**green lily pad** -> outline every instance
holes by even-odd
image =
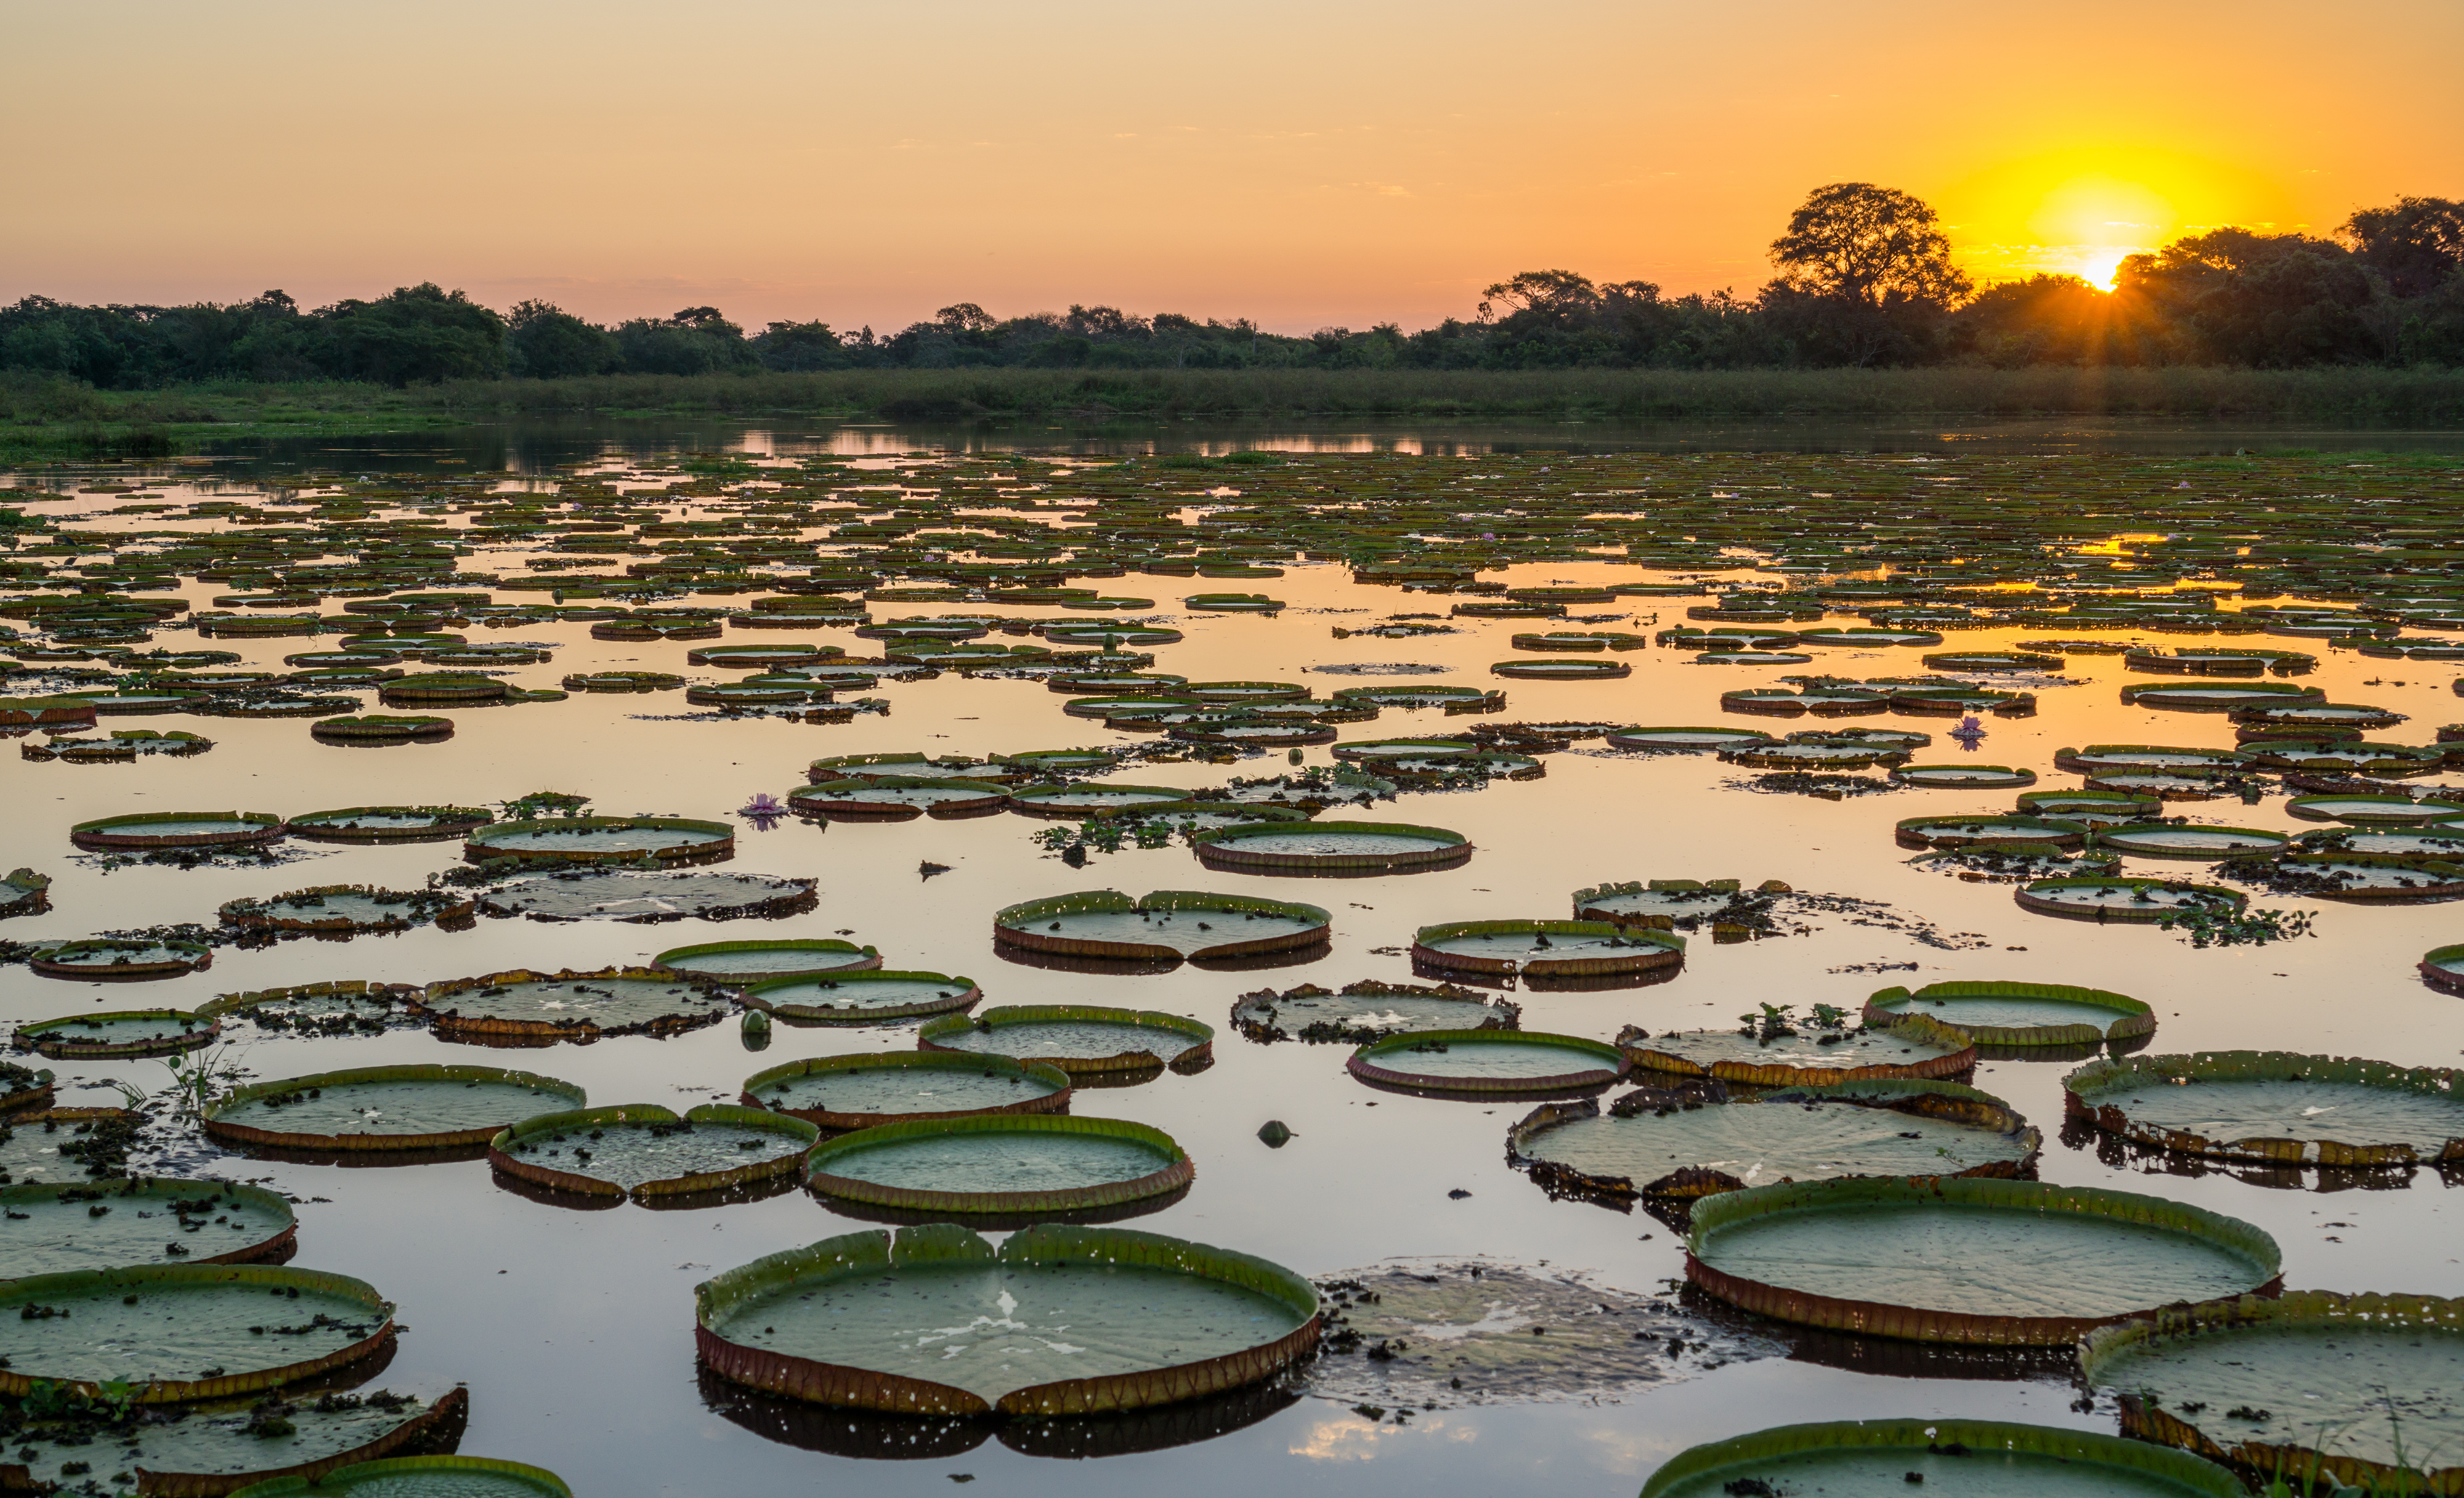
[[[494,821],[494,813],[483,808],[446,806],[376,806],[344,808],[312,813],[290,819],[285,826],[290,835],[321,842],[378,843],[438,841],[464,836],[471,830]]]
[[[383,1033],[386,1029],[418,1023],[409,1018],[409,1002],[417,990],[402,985],[371,984],[362,980],[337,980],[225,995],[199,1006],[198,1017],[219,1021],[240,1017],[263,1030],[332,1037]]]
[[[1880,1025],[1823,1024],[1815,1021],[1793,1021],[1777,1027],[1752,1021],[1744,1028],[1655,1033],[1628,1024],[1616,1038],[1638,1068],[1682,1075],[1709,1075],[1727,1082],[1768,1086],[1836,1083],[1898,1077],[1941,1080],[1963,1074],[1975,1065],[1972,1038],[1922,1015]]]
[[[1490,920],[1453,922],[1419,929],[1410,951],[1416,967],[1531,978],[1613,976],[1674,970],[1684,962],[1684,938],[1641,925],[1628,926],[1591,920]]]
[[[331,1494],[332,1486],[307,1487],[308,1474],[375,1458],[421,1440],[456,1437],[467,1416],[468,1393],[457,1388],[433,1400],[384,1391],[223,1399],[164,1411],[163,1422],[138,1417],[121,1421],[94,1414],[33,1421],[13,1438],[38,1453],[24,1464],[31,1481],[80,1492],[82,1474],[66,1471],[72,1464],[93,1468],[107,1465],[136,1475],[143,1492],[228,1493],[239,1483],[253,1493],[280,1490]]]
[[[741,984],[783,978],[807,977],[878,968],[881,959],[875,949],[834,938],[757,940],[710,943],[670,949],[652,958],[650,965],[710,981]]]
[[[543,921],[607,920],[646,924],[688,918],[723,919],[781,916],[810,909],[817,900],[816,879],[707,870],[581,870],[514,878],[485,891],[476,898],[479,909],[490,915],[525,917]]]
[[[2120,1390],[2123,1429],[2142,1440],[2169,1443],[2231,1465],[2264,1482],[2281,1473],[2328,1476],[2350,1488],[2404,1494],[2464,1491],[2464,1466],[2453,1460],[2464,1436],[2464,1302],[2427,1296],[2301,1291],[2272,1299],[2253,1296],[2160,1311],[2148,1318],[2093,1332],[2079,1345],[2080,1373],[2093,1386]]]
[[[763,980],[745,989],[741,999],[748,1008],[769,1013],[790,1024],[866,1024],[948,1013],[968,1008],[980,1001],[981,991],[972,979],[917,970],[869,970]]]
[[[818,1194],[862,1203],[929,1213],[1017,1215],[1111,1206],[1170,1195],[1187,1185],[1195,1170],[1186,1153],[1163,1132],[1132,1121],[1015,1113],[950,1119],[904,1121],[857,1131],[817,1147],[809,1157],[807,1182]]]
[[[1372,980],[1351,982],[1338,991],[1308,983],[1283,993],[1269,989],[1241,996],[1231,1010],[1232,1024],[1247,1039],[1264,1044],[1293,1039],[1311,1044],[1336,1043],[1362,1044],[1404,1032],[1437,1030],[1516,1029],[1521,1007],[1504,1000],[1452,985],[1393,984]]]
[[[176,1402],[275,1387],[364,1357],[391,1341],[393,1307],[363,1281],[322,1271],[239,1265],[171,1265],[37,1275],[0,1286],[0,1392],[23,1395],[38,1377],[91,1395],[109,1380],[139,1385],[138,1402]]]
[[[531,1117],[503,1129],[491,1142],[490,1160],[496,1169],[549,1188],[597,1196],[661,1197],[721,1191],[795,1172],[820,1136],[814,1124],[778,1112],[728,1104],[701,1104],[681,1116],[659,1105],[636,1104],[565,1111]]]
[[[1641,1196],[1684,1198],[1791,1180],[1823,1180],[1852,1176],[2031,1175],[2043,1137],[1999,1099],[1957,1084],[1917,1080],[1881,1080],[1734,1093],[1720,1084],[1642,1089],[1619,1097],[1605,1111],[1595,1100],[1545,1105],[1508,1130],[1508,1156],[1551,1193],[1621,1203]]]
[[[1208,867],[1265,873],[1371,875],[1450,866],[1467,858],[1472,850],[1468,838],[1449,830],[1395,824],[1350,822],[1318,822],[1304,826],[1270,824],[1228,827],[1196,834],[1192,841],[1201,863]]]
[[[334,934],[407,930],[434,921],[451,920],[471,915],[475,904],[468,894],[430,890],[392,891],[363,885],[335,885],[310,888],[262,899],[247,898],[226,902],[218,913],[223,923],[247,929]]]
[[[289,1498],[293,1495],[313,1495],[317,1498],[572,1498],[571,1489],[552,1471],[517,1463],[455,1455],[430,1455],[406,1458],[388,1458],[354,1464],[329,1472],[312,1484],[300,1478],[286,1478],[252,1486],[232,1498]]]
[[[1166,1013],[1091,1005],[1015,1005],[991,1008],[972,1016],[948,1015],[928,1022],[917,1031],[920,1048],[1002,1056],[1051,1065],[1074,1076],[1147,1070],[1166,1067],[1186,1072],[1212,1064],[1212,1027],[1194,1020]]]
[[[2071,985],[1991,980],[1937,982],[1913,991],[1898,986],[1878,991],[1866,1002],[1864,1017],[1869,1024],[1883,1024],[1911,1013],[1923,1013],[1967,1034],[1980,1044],[2001,1046],[2061,1046],[2123,1040],[2154,1032],[2156,1016],[2145,1002],[2117,993]]]
[[[2282,850],[2291,841],[2290,835],[2270,830],[2211,826],[2151,824],[2126,824],[2101,827],[2095,832],[2095,847],[2135,856],[2215,861],[2229,858],[2271,854]]]
[[[2280,1264],[2275,1241],[2250,1223],[2170,1201],[2127,1193],[1989,1178],[1861,1178],[1759,1187],[1707,1198],[1693,1207],[1687,1278],[1712,1294],[1760,1314],[1827,1329],[1927,1341],[2045,1346],[2070,1342],[2092,1327],[2175,1302],[2238,1294],[2273,1284]]]
[[[14,1033],[14,1044],[51,1058],[130,1057],[177,1054],[211,1044],[220,1033],[216,1021],[188,1011],[161,1009],[101,1012],[63,1017],[23,1024]]]
[[[289,1250],[297,1219],[285,1200],[261,1188],[211,1180],[143,1180],[131,1179],[94,1187],[68,1182],[22,1184],[0,1189],[0,1280],[121,1265],[238,1263],[279,1257]]]
[[[503,822],[479,828],[465,837],[465,857],[474,860],[486,858],[550,859],[570,861],[650,859],[666,863],[715,862],[735,856],[735,829],[726,824],[670,818],[618,818],[577,816]]]
[[[612,968],[589,972],[561,971],[552,975],[517,970],[428,985],[415,1002],[441,1034],[455,1037],[501,1037],[524,1043],[638,1033],[667,1034],[715,1023],[731,1011],[728,1000],[711,989],[657,969]]]
[[[2076,919],[2145,923],[2196,912],[2234,914],[2247,905],[2249,896],[2222,887],[2171,880],[2114,876],[2053,877],[2030,882],[2013,892],[2019,906],[2037,913]]]
[[[1321,945],[1328,939],[1331,916],[1324,908],[1297,903],[1199,892],[1158,891],[1137,899],[1109,889],[1040,899],[1001,909],[993,918],[997,944],[1072,957],[1134,961],[1229,959]]]
[[[202,1121],[209,1135],[242,1143],[297,1149],[362,1152],[445,1149],[484,1143],[505,1125],[558,1108],[581,1108],[587,1100],[583,1088],[532,1073],[486,1067],[411,1064],[365,1068],[243,1085],[206,1109]]]
[[[1316,1342],[1318,1298],[1308,1281],[1265,1261],[1176,1239],[1114,1228],[1045,1226],[1028,1228],[994,1245],[955,1224],[850,1234],[755,1261],[696,1287],[702,1361],[723,1377],[815,1401],[920,1414],[960,1415],[1109,1412],[1191,1399],[1269,1378]]]
[[[1375,1085],[1419,1091],[1477,1096],[1578,1090],[1607,1086],[1624,1076],[1630,1062],[1617,1046],[1577,1037],[1497,1029],[1406,1032],[1362,1046],[1346,1064],[1354,1076]]]
[[[1643,1487],[1642,1498],[1716,1498],[1720,1495],[1820,1493],[1829,1498],[1878,1498],[1913,1492],[1952,1494],[1956,1498],[2240,1498],[2244,1488],[2230,1471],[2197,1458],[2094,1432],[1964,1420],[1898,1420],[1790,1425],[1688,1448],[1662,1465]]]
[[[2464,1159],[2464,1071],[2439,1068],[2406,1068],[2380,1062],[2269,1051],[2223,1051],[2164,1056],[2137,1056],[2090,1063],[2065,1077],[2066,1110],[2073,1116],[2125,1138],[2178,1153],[2284,1164],[2367,1167]]]
[[[868,1129],[894,1122],[1007,1113],[1061,1112],[1067,1108],[1071,1087],[1067,1074],[1048,1065],[958,1052],[917,1051],[810,1058],[768,1068],[746,1079],[740,1100],[748,1107],[769,1108],[835,1131]]]

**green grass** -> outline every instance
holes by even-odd
[[[1466,419],[1796,425],[1846,422],[2016,421],[2091,417],[2151,420],[2407,427],[2464,425],[2464,369],[2365,367],[2282,371],[2211,367],[2115,368],[1940,366],[1917,369],[1690,371],[1562,369],[1523,372],[1297,369],[1101,371],[1024,369],[872,370],[674,377],[632,375],[544,381],[461,381],[400,389],[354,384],[209,384],[149,391],[109,392],[56,379],[0,376],[0,453],[21,455],[111,450],[177,451],[231,439],[409,431],[510,417],[653,418],[678,415],[934,422],[997,420],[1089,425],[1117,422]]]

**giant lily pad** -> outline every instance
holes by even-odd
[[[2464,944],[2440,947],[2426,953],[2418,965],[2418,970],[2426,983],[2444,992],[2464,995]]]
[[[1925,1419],[1831,1422],[1782,1426],[1688,1448],[1661,1466],[1643,1487],[1641,1498],[1715,1498],[1719,1495],[1817,1493],[1854,1498],[1920,1491],[1967,1498],[2240,1498],[2244,1488],[2230,1471],[2198,1458],[2106,1435],[2077,1430],[1967,1420]]]
[[[1916,848],[1953,848],[1974,845],[2027,846],[2048,848],[2078,848],[2083,847],[2090,832],[2084,824],[2064,820],[2015,815],[1987,815],[1962,816],[1943,814],[1906,819],[1897,824],[1896,836],[1901,847]]]
[[[586,972],[561,971],[549,976],[522,969],[427,985],[417,1002],[420,1011],[431,1017],[437,1033],[453,1038],[547,1045],[558,1040],[590,1040],[605,1035],[675,1033],[716,1022],[730,1010],[727,1000],[709,988],[656,968],[609,968]]]
[[[1004,908],[994,914],[997,948],[1115,962],[1177,965],[1184,958],[1200,962],[1256,958],[1325,946],[1332,918],[1327,910],[1311,905],[1202,892],[1155,891],[1139,899],[1108,889],[1045,898]]]
[[[1419,929],[1410,951],[1416,968],[1535,979],[1616,977],[1672,972],[1684,962],[1684,938],[1641,925],[1626,926],[1593,920],[1490,920],[1445,923]]]
[[[1233,826],[1196,833],[1192,840],[1199,861],[1208,868],[1258,873],[1364,876],[1452,867],[1467,860],[1473,848],[1464,835],[1444,829],[1397,824],[1330,821],[1300,826],[1273,824]]]
[[[947,1015],[927,1022],[918,1031],[919,1048],[1001,1056],[1050,1065],[1077,1078],[1155,1071],[1166,1067],[1186,1073],[1211,1066],[1213,1028],[1198,1021],[1167,1013],[1092,1005],[1011,1005],[990,1008],[973,1016]]]
[[[267,898],[246,898],[226,902],[218,913],[223,923],[248,930],[341,935],[375,931],[405,931],[427,923],[467,920],[476,906],[470,895],[440,891],[392,891],[363,885],[333,885],[309,888]]]
[[[14,1044],[53,1059],[172,1055],[210,1045],[219,1035],[218,1022],[188,1011],[161,1009],[98,1012],[30,1023],[16,1028]]]
[[[49,910],[50,877],[27,868],[17,868],[0,879],[0,918],[41,914]]]
[[[1231,1010],[1232,1024],[1247,1039],[1263,1044],[1296,1039],[1303,1042],[1362,1044],[1411,1031],[1494,1029],[1516,1029],[1520,1006],[1465,988],[1391,983],[1371,980],[1352,982],[1337,991],[1308,983],[1283,993],[1268,989],[1241,996]]]
[[[1627,1025],[1616,1040],[1639,1069],[1763,1086],[1789,1086],[1898,1078],[1944,1080],[1971,1071],[1977,1060],[1973,1039],[1923,1014],[1879,1025],[1851,1028],[1841,1023],[1751,1020],[1741,1029],[1671,1032],[1656,1035],[1643,1027]]]
[[[881,958],[873,948],[832,938],[828,939],[777,939],[709,943],[670,949],[653,957],[651,965],[708,981],[737,985],[783,978],[801,978],[879,968]]]
[[[1776,737],[1756,730],[1720,727],[1630,727],[1607,736],[1606,742],[1612,748],[1634,751],[1696,753],[1714,752],[1778,743]]]
[[[1832,1330],[1922,1341],[2051,1347],[2157,1306],[2274,1288],[2280,1263],[2275,1242],[2253,1224],[2179,1202],[2128,1193],[2003,1179],[1932,1177],[1867,1178],[1766,1186],[1711,1197],[1693,1207],[1686,1277],[1705,1291],[1762,1315]]]
[[[808,1400],[905,1413],[954,1416],[1108,1413],[1199,1398],[1268,1378],[1306,1355],[1318,1337],[1318,1298],[1312,1286],[1290,1271],[1245,1255],[1128,1229],[1045,1225],[1012,1235],[998,1247],[954,1224],[845,1235],[752,1262],[696,1287],[699,1352],[705,1365],[733,1381]],[[961,1339],[934,1329],[975,1328]]]
[[[1859,1176],[1938,1175],[2032,1177],[2042,1135],[1999,1099],[1957,1084],[1917,1080],[1884,1080],[1732,1093],[1717,1081],[1629,1091],[1603,1111],[1595,1099],[1546,1104],[1508,1130],[1508,1157],[1551,1194],[1625,1204],[1639,1196],[1691,1198],[1763,1184]]]
[[[2464,815],[2464,805],[2436,801],[2416,801],[2401,795],[2366,795],[2332,794],[2293,798],[2285,806],[2291,815],[2316,821],[2335,821],[2363,826],[2405,826],[2429,824]]]
[[[2248,1296],[2156,1311],[2149,1317],[2094,1331],[2079,1345],[2080,1373],[2094,1386],[2119,1390],[2123,1430],[2143,1440],[2176,1445],[2236,1467],[2256,1480],[2330,1477],[2348,1490],[2447,1494],[2464,1491],[2464,1465],[2455,1461],[2464,1421],[2464,1302],[2427,1296],[2299,1291],[2274,1298]]]
[[[131,981],[174,978],[211,966],[211,948],[201,942],[166,938],[130,937],[126,938],[89,938],[37,947],[27,959],[33,971],[46,977],[83,981]]]
[[[941,1217],[997,1215],[1004,1218],[1120,1206],[1174,1195],[1186,1187],[1195,1174],[1189,1156],[1163,1132],[1134,1122],[1036,1113],[1009,1113],[949,1119],[904,1121],[864,1129],[817,1147],[809,1157],[807,1184],[825,1198]]]
[[[492,916],[519,916],[541,921],[605,920],[649,924],[693,917],[713,920],[783,916],[811,909],[817,902],[817,879],[706,870],[579,870],[514,878],[485,891],[476,898],[479,909]]]
[[[2287,834],[2262,829],[2211,826],[2149,823],[2104,826],[2095,833],[2095,847],[2129,855],[2206,861],[2272,854],[2283,849],[2292,841]]]
[[[307,1487],[311,1477],[406,1447],[457,1440],[467,1416],[468,1394],[458,1387],[432,1400],[378,1390],[368,1394],[299,1393],[295,1399],[245,1397],[183,1406],[158,1421],[135,1411],[122,1420],[111,1420],[108,1404],[30,1420],[16,1435],[26,1480],[44,1491],[88,1491],[79,1476],[101,1461],[97,1448],[109,1444],[112,1463],[135,1476],[137,1492],[154,1494],[261,1493],[277,1490],[325,1495],[341,1490],[331,1486]]]
[[[101,851],[257,847],[282,838],[286,827],[282,818],[266,813],[172,811],[121,815],[77,824],[72,829],[72,841],[79,848]]]
[[[1045,782],[1017,787],[1008,793],[1012,809],[1034,816],[1072,818],[1118,815],[1137,816],[1162,812],[1192,799],[1192,792],[1182,788],[1129,784],[1124,782]]]
[[[288,1477],[250,1486],[232,1498],[572,1498],[571,1489],[553,1472],[524,1464],[455,1455],[429,1455],[359,1461],[329,1471],[312,1481],[303,1477]]]
[[[506,1125],[555,1108],[580,1108],[587,1102],[583,1088],[530,1072],[460,1065],[401,1064],[321,1073],[243,1085],[207,1108],[201,1119],[208,1134],[246,1145],[325,1152],[390,1152],[453,1149],[485,1143]]]
[[[869,970],[769,980],[753,984],[741,995],[746,1007],[772,1014],[791,1024],[863,1024],[948,1013],[971,1007],[981,1000],[981,991],[972,979],[924,971],[897,970]]]
[[[968,779],[874,776],[867,778],[826,781],[790,791],[786,804],[800,814],[852,821],[907,821],[926,814],[944,819],[984,815],[1001,810],[1008,803],[1008,788],[991,782]]]
[[[332,980],[219,996],[197,1008],[198,1017],[219,1021],[234,1017],[244,1018],[262,1030],[334,1037],[382,1033],[407,1021],[408,1003],[418,991],[407,985],[371,984],[363,980]]]
[[[2128,1140],[2178,1153],[2290,1165],[2376,1167],[2464,1159],[2464,1072],[2443,1068],[2402,1068],[2380,1062],[2267,1051],[2225,1051],[2099,1061],[2081,1068],[2064,1079],[2069,1115]]]
[[[821,1135],[815,1124],[768,1110],[715,1103],[699,1105],[681,1116],[659,1105],[637,1104],[572,1110],[534,1116],[504,1128],[490,1142],[489,1159],[497,1170],[550,1190],[598,1197],[657,1198],[726,1191],[789,1176],[797,1172]]]
[[[438,841],[461,837],[494,820],[494,813],[483,808],[450,806],[368,806],[321,811],[292,818],[285,825],[290,835],[319,842],[361,843],[394,843]]]
[[[748,1107],[769,1108],[833,1131],[864,1130],[891,1123],[997,1114],[1066,1112],[1072,1092],[1068,1074],[1044,1063],[1021,1063],[1005,1056],[922,1051],[809,1058],[768,1068],[746,1079],[740,1100]]]
[[[33,1183],[0,1188],[0,1280],[121,1265],[245,1263],[288,1257],[296,1231],[296,1217],[283,1198],[258,1187],[216,1181],[125,1179],[105,1184]]]
[[[41,1378],[91,1397],[108,1380],[137,1385],[138,1403],[180,1402],[274,1388],[345,1365],[382,1350],[393,1337],[392,1306],[363,1281],[322,1271],[244,1265],[166,1265],[37,1275],[0,1286],[0,1392],[23,1396]]]
[[[1346,1063],[1353,1075],[1373,1085],[1420,1093],[1477,1097],[1577,1092],[1605,1087],[1624,1077],[1630,1063],[1617,1046],[1577,1037],[1503,1029],[1411,1031],[1365,1044]]]
[[[2157,1025],[2153,1011],[2145,1002],[2117,993],[2073,985],[1991,980],[1934,982],[1912,992],[1903,986],[1880,990],[1867,1000],[1863,1014],[1868,1024],[1886,1024],[1903,1016],[1920,1012],[1967,1034],[1981,1045],[2016,1047],[2065,1046],[2121,1041],[2152,1033]]]
[[[473,860],[507,858],[527,861],[551,860],[571,862],[647,859],[665,864],[694,864],[723,861],[735,856],[735,829],[726,824],[671,818],[626,818],[573,816],[502,822],[475,830],[464,839],[465,857]]]
[[[2079,876],[2034,880],[2013,892],[2020,907],[2041,914],[2100,922],[2154,922],[2192,913],[2237,914],[2248,902],[2248,896],[2221,887],[2170,880],[2111,876]]]

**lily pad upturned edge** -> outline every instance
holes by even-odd
[[[817,1193],[880,1206],[965,1216],[1069,1211],[1125,1204],[1179,1191],[1194,1179],[1195,1164],[1178,1143],[1161,1130],[1129,1120],[1079,1117],[1047,1113],[1008,1112],[946,1119],[914,1119],[859,1130],[822,1143],[807,1156],[806,1184]],[[898,1186],[829,1174],[827,1163],[839,1154],[906,1139],[941,1138],[978,1135],[1030,1135],[1045,1133],[1126,1139],[1154,1149],[1169,1162],[1162,1168],[1140,1177],[1060,1190],[957,1192]]]
[[[1850,1448],[1915,1452],[1957,1446],[1975,1453],[2012,1452],[2038,1455],[2065,1463],[2090,1463],[2154,1474],[2208,1498],[2242,1498],[2245,1489],[2230,1471],[2186,1453],[2101,1433],[2006,1422],[1950,1419],[1902,1419],[1802,1423],[1775,1427],[1689,1447],[1660,1467],[1641,1488],[1641,1498],[1667,1498],[1698,1480],[1714,1481],[1731,1467],[1825,1450]],[[1748,1469],[1731,1482],[1752,1477]]]
[[[446,1149],[488,1143],[504,1128],[502,1124],[414,1135],[354,1134],[316,1134],[262,1129],[236,1122],[231,1115],[248,1104],[269,1096],[361,1082],[419,1081],[492,1083],[530,1088],[569,1096],[577,1109],[587,1104],[583,1087],[535,1073],[479,1066],[436,1064],[394,1064],[304,1075],[242,1085],[209,1106],[200,1116],[203,1128],[213,1136],[241,1143],[281,1149],[358,1153]]]

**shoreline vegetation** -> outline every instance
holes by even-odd
[[[22,457],[95,454],[154,455],[280,438],[420,432],[513,419],[573,418],[606,421],[686,417],[988,425],[1026,422],[1089,427],[1186,422],[1401,423],[1486,419],[1641,425],[1810,426],[1867,422],[2016,422],[2073,419],[2412,429],[2464,426],[2464,368],[2349,366],[2277,370],[2189,365],[2124,367],[1935,365],[1910,368],[1689,370],[1565,368],[1517,371],[1297,368],[1101,370],[1012,368],[889,369],[447,380],[400,387],[365,382],[204,382],[145,390],[107,391],[60,376],[0,373],[0,454]]]

